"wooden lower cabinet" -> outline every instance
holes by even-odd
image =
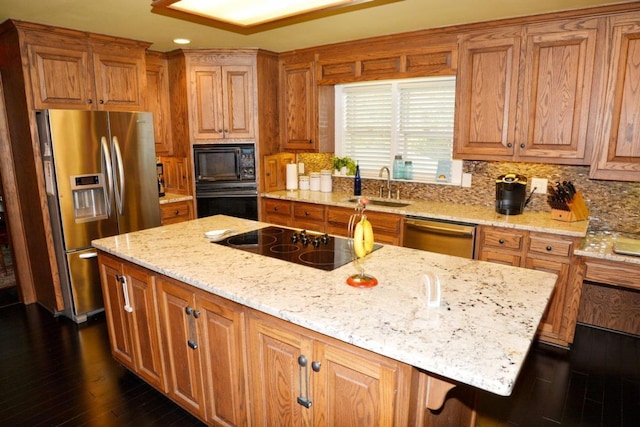
[[[181,201],[162,204],[160,206],[161,220],[161,224],[165,225],[177,223],[193,219],[193,201],[189,200]]]
[[[253,419],[255,426],[308,426],[315,425],[338,426],[404,426],[408,424],[408,419],[411,367],[375,354],[336,341],[275,318],[253,312],[248,319],[250,364],[252,377],[251,384]]]
[[[403,225],[402,227],[403,215],[376,211],[367,211],[366,215],[372,225],[374,236],[376,243],[390,244],[400,246],[402,241],[402,235]],[[348,234],[348,225],[350,216],[355,213],[354,209],[338,207],[328,206],[327,210],[325,231],[330,234],[341,235],[346,237]]]
[[[246,411],[244,349],[244,315],[242,309],[231,302],[204,292],[169,278],[161,277],[158,281],[158,295],[161,319],[165,338],[164,343],[164,350],[167,356],[168,396],[195,415],[213,425],[220,426],[236,426],[247,425]]]
[[[567,346],[573,342],[577,314],[580,301],[581,277],[572,249],[578,244],[578,238],[529,231],[487,226],[479,226],[478,231],[477,246],[476,250],[477,259],[486,261],[550,272],[558,275],[558,279],[550,301],[541,321],[538,331],[541,340],[555,344]]]
[[[280,225],[347,237],[350,216],[355,213],[354,209],[314,203],[296,202],[280,199],[262,198],[262,221]],[[367,211],[366,214],[372,224],[376,243],[401,245],[402,239],[402,215],[376,211]]]
[[[238,304],[210,293],[104,253],[100,251],[99,260],[109,335],[114,358],[195,416],[212,426],[446,426],[450,425],[471,426],[475,424],[474,389],[434,377],[411,366],[320,334]]]
[[[103,292],[107,325],[114,358],[159,390],[166,391],[163,354],[160,344],[158,317],[155,293],[155,277],[152,272],[101,253],[99,257],[100,274]]]

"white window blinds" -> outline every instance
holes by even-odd
[[[435,182],[439,162],[450,162],[452,157],[455,93],[455,77],[450,76],[371,83],[342,85],[336,86],[336,151],[338,156],[348,156],[359,162],[362,175],[377,176],[381,167],[386,166],[391,167],[395,154],[401,154],[404,160],[410,160],[413,164],[413,180],[427,182]]]

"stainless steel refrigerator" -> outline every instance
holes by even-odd
[[[85,322],[88,316],[104,309],[97,260],[97,251],[91,247],[91,241],[98,238],[135,231],[160,225],[160,217],[152,113],[105,112],[70,110],[47,110],[37,113],[37,118],[44,174],[58,268],[65,307],[62,314],[79,323]]]

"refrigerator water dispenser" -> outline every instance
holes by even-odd
[[[93,174],[91,175],[81,175],[71,176],[71,186],[74,209],[74,214],[75,222],[79,223],[102,220],[108,217],[107,206],[106,191],[102,174]]]

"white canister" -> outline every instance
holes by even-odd
[[[310,175],[310,190],[313,191],[320,191],[320,173],[318,172],[311,172]]]
[[[310,188],[310,180],[309,176],[305,175],[301,175],[299,178],[299,189],[302,190],[309,190]]]
[[[320,191],[323,192],[332,192],[332,175],[330,170],[322,170],[320,174]]]

